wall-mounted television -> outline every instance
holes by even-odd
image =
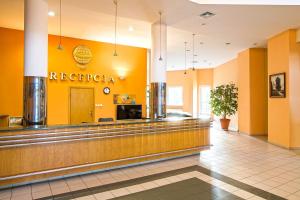
[[[135,119],[142,119],[142,105],[117,105],[117,120]]]

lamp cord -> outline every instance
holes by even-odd
[[[195,47],[194,49],[195,41],[194,43],[195,34],[193,34],[193,59],[192,63],[193,61],[193,66],[192,70],[195,70],[195,65],[194,67],[195,63]]]
[[[162,24],[162,20],[161,15],[162,17],[162,12],[159,12],[160,18],[160,54],[159,61],[160,61],[164,60],[162,58],[162,53],[161,55],[162,49],[162,43],[161,38],[162,40],[161,28]]]
[[[115,37],[114,52],[114,56],[117,56],[117,21],[118,7],[118,1],[116,0],[114,0],[115,8]]]
[[[60,35],[59,46],[61,46],[62,36],[62,30],[61,32],[62,28],[62,0],[60,0],[60,23],[59,21],[60,25]]]
[[[184,42],[185,46],[185,70],[184,74],[187,74],[187,42]]]

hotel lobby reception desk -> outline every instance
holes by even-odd
[[[64,126],[54,126],[34,128],[25,128],[0,130],[0,187],[21,183],[44,180],[51,178],[85,173],[152,161],[195,154],[204,149],[209,148],[210,144],[209,136],[210,120],[192,119],[170,120],[166,119],[164,120],[139,120],[88,124]]]

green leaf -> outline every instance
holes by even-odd
[[[216,115],[216,116],[220,116],[224,118],[234,115],[236,113],[238,106],[238,89],[235,84],[231,83],[230,84],[222,85],[216,87],[215,89],[211,90],[210,102],[212,110],[212,113]]]

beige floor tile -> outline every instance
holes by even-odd
[[[66,193],[71,191],[70,190],[68,187],[64,186],[64,187],[51,188],[52,194],[55,195]]]
[[[30,194],[21,194],[17,195],[12,195],[11,200],[32,200],[32,195]]]
[[[10,198],[12,194],[12,193],[11,189],[4,189],[6,190],[1,190],[0,193],[0,200],[9,198],[10,200]]]
[[[49,184],[52,190],[54,188],[67,187],[67,181],[66,183],[65,179],[60,180],[50,181]]]
[[[118,189],[110,191],[113,195],[113,196],[117,197],[124,196],[130,194],[129,191],[128,192],[125,188],[121,188],[119,189]]]
[[[134,185],[132,186],[127,187],[124,189],[126,189],[131,193],[135,193],[146,190],[140,185]]]
[[[48,182],[44,182],[46,183],[41,183],[33,184],[32,187],[32,193],[34,193],[42,191],[50,190],[50,186]]]
[[[98,200],[106,200],[114,198],[113,194],[110,192],[104,192],[102,193],[94,194],[94,197]]]
[[[142,187],[147,190],[152,189],[158,187],[158,185],[153,182],[148,182],[141,184]]]
[[[233,192],[233,194],[239,197],[246,199],[250,198],[254,196],[252,193],[246,191],[240,190],[236,190],[238,191]]]
[[[31,186],[20,186],[22,187],[17,187],[12,189],[12,196],[16,196],[24,194],[31,194]]]
[[[96,200],[96,198],[92,195],[88,196],[87,196],[76,198],[76,200]]]
[[[47,190],[44,190],[36,192],[33,192],[32,195],[33,199],[36,199],[46,197],[52,196],[52,194],[50,190],[51,189]]]
[[[290,196],[291,194],[285,191],[275,188],[269,191],[269,192],[276,195],[280,196],[284,198]]]

